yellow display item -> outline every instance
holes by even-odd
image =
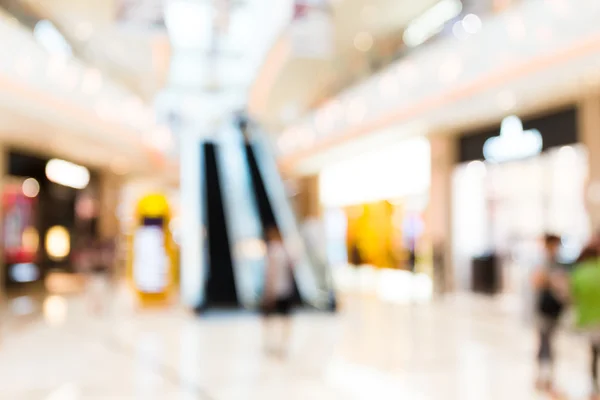
[[[349,259],[354,263],[363,263],[383,268],[397,268],[399,255],[397,247],[396,238],[398,234],[393,222],[394,206],[385,200],[380,202],[348,207],[346,211],[348,219],[347,231],[347,235],[349,254]]]
[[[129,238],[127,276],[129,282],[141,306],[151,306],[168,304],[176,287],[177,267],[175,245],[169,228],[170,224],[171,214],[167,198],[161,194],[150,194],[145,196],[138,202],[135,215],[135,226]]]

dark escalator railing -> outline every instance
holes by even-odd
[[[205,300],[204,307],[236,307],[240,306],[235,285],[231,249],[224,208],[217,153],[219,149],[212,143],[207,143],[203,145],[205,165],[205,203],[204,212],[207,223],[206,232],[206,239],[208,243],[208,274],[206,282]]]

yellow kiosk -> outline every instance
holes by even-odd
[[[170,209],[167,198],[161,194],[150,194],[143,197],[137,204],[134,229],[129,241],[128,262],[127,272],[128,280],[141,306],[152,306],[163,305],[168,303],[176,287],[177,268],[176,264],[175,247],[169,227],[171,216]]]

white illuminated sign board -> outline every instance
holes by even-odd
[[[160,293],[167,289],[168,283],[168,276],[169,266],[168,255],[165,248],[165,239],[163,230],[159,227],[147,226],[142,226],[135,232],[133,247],[134,254],[133,271],[135,283],[139,291],[146,293]]]
[[[542,152],[543,146],[543,139],[541,133],[535,129],[524,131],[522,122],[518,117],[513,115],[505,118],[502,122],[499,136],[488,139],[484,144],[483,153],[486,160],[493,163],[499,163],[524,159],[538,155]]]

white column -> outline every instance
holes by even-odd
[[[181,243],[180,257],[181,281],[181,291],[182,303],[190,307],[197,307],[204,303],[204,282],[206,278],[206,273],[204,247],[205,240],[204,233],[205,219],[203,214],[204,188],[203,182],[204,156],[201,150],[202,139],[200,134],[189,128],[182,131],[180,137],[180,191],[181,211],[180,215]]]

